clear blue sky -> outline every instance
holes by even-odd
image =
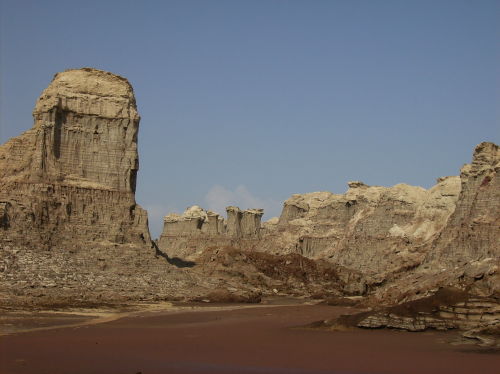
[[[368,184],[389,186],[401,182],[430,187],[438,176],[457,175],[462,164],[470,161],[473,147],[482,141],[500,141],[500,1],[474,0],[403,0],[287,1],[281,0],[79,1],[42,1],[0,0],[0,64],[1,82],[0,135],[2,143],[32,126],[31,112],[36,99],[58,70],[90,66],[127,76],[134,88],[142,120],[139,137],[140,159],[137,201],[150,211],[150,224],[154,237],[159,234],[164,214],[195,204],[217,209],[227,203],[266,208],[268,218],[279,214],[282,202],[292,194],[324,190],[343,193],[349,180],[361,180]]]

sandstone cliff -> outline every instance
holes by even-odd
[[[349,182],[349,190],[344,194],[333,194],[328,191],[294,195],[286,201],[280,218],[256,226],[258,234],[246,238],[233,222],[240,222],[238,208],[227,208],[232,226],[209,236],[201,228],[179,234],[168,228],[168,215],[161,241],[164,249],[181,257],[185,255],[194,260],[208,248],[230,246],[243,250],[255,250],[283,256],[294,253],[316,260],[327,260],[338,267],[338,274],[343,283],[343,292],[350,294],[370,294],[380,303],[388,305],[429,295],[441,286],[474,287],[477,295],[489,296],[499,290],[498,268],[500,256],[498,242],[499,214],[499,183],[498,179],[499,155],[498,146],[491,143],[482,143],[475,149],[472,165],[465,165],[460,176],[439,178],[436,185],[429,189],[401,184],[391,187],[369,186],[361,182]]]
[[[169,254],[181,257],[186,256],[193,259],[207,248],[214,246],[231,246],[245,250],[254,249],[278,255],[296,253],[312,259],[323,259],[364,274],[375,282],[389,274],[415,266],[422,262],[426,254],[422,249],[439,235],[453,211],[460,191],[460,177],[447,177],[439,179],[437,184],[429,190],[403,184],[390,187],[368,186],[361,182],[349,182],[349,190],[344,194],[335,194],[328,192],[318,192],[294,195],[284,203],[283,211],[278,221],[274,220],[260,224],[262,210],[249,210],[241,212],[237,207],[227,207],[228,221],[220,224],[212,232],[206,229],[211,213],[200,210],[193,216],[193,208],[188,209],[182,216],[170,215],[165,217],[164,230],[160,239],[160,248]],[[217,220],[213,218],[214,225]]]
[[[442,228],[433,239],[414,249],[421,254],[421,259],[405,271],[386,275],[370,293],[367,303],[373,307],[373,311],[322,323],[321,326],[331,327],[345,324],[368,328],[390,327],[414,331],[419,331],[431,328],[436,329],[460,328],[468,330],[463,334],[466,338],[475,339],[482,344],[492,346],[500,346],[499,332],[500,316],[500,247],[499,243],[500,221],[500,180],[498,172],[500,168],[500,158],[499,147],[492,143],[481,143],[475,148],[472,163],[462,167],[460,178],[461,186],[456,205]],[[380,308],[381,304],[389,307]]]

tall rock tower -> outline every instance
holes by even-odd
[[[137,112],[133,89],[126,79],[111,73],[90,68],[82,68],[58,73],[39,98],[33,111],[34,127],[0,147],[0,244],[8,242],[36,249],[70,248],[94,243],[150,245],[150,237],[147,225],[147,213],[135,203],[136,178],[138,169],[137,136],[140,117]]]

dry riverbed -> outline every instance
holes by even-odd
[[[239,304],[219,305],[199,303],[186,304],[172,303],[130,305],[116,309],[108,308],[40,311],[34,312],[6,311],[0,319],[4,336],[0,336],[0,373],[10,374],[23,373],[128,373],[132,374],[179,373],[318,373],[346,374],[447,373],[498,373],[500,358],[499,352],[471,346],[449,344],[457,339],[458,333],[427,332],[415,333],[386,330],[364,330],[330,331],[302,328],[312,321],[326,319],[345,313],[355,312],[354,308],[319,305],[283,299],[279,300],[267,300],[257,305]]]

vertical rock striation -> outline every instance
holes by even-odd
[[[173,257],[190,258],[194,255],[199,254],[208,248],[215,246],[234,246],[247,249],[254,248],[261,238],[261,218],[264,212],[262,209],[255,209],[241,210],[237,207],[233,206],[226,207],[227,221],[217,213],[210,211],[206,211],[195,205],[187,209],[182,215],[170,214],[164,217],[164,227],[158,243],[159,248],[168,255]]]
[[[139,119],[132,87],[126,79],[110,73],[89,68],[58,72],[48,87],[42,92],[33,112],[34,126],[20,136],[12,139],[0,147],[0,220],[4,229],[0,231],[0,241],[21,243],[32,248],[74,247],[88,242],[131,243],[149,246],[150,239],[146,213],[135,201],[135,191],[138,166],[137,139]]]
[[[284,203],[284,207],[275,230],[268,233],[262,244],[263,248],[278,254],[298,252],[304,256],[315,259],[327,259],[340,265],[378,277],[386,273],[394,272],[422,261],[422,253],[416,249],[433,240],[445,226],[448,218],[454,210],[460,189],[460,179],[456,177],[440,178],[435,186],[428,190],[423,188],[401,184],[391,187],[370,186],[358,181],[349,183],[349,190],[344,194],[333,194],[329,192],[318,192],[294,195]]]
[[[484,142],[475,147],[472,163],[463,166],[460,177],[461,183],[461,190],[456,207],[447,224],[434,245],[434,250],[429,255],[429,261],[436,259],[444,263],[451,261],[479,261],[489,258],[500,258],[499,234],[500,224],[500,150],[497,144]]]
[[[132,87],[127,80],[111,73],[89,68],[60,72],[43,92],[35,106],[33,128],[0,147],[0,305],[69,305],[122,302],[129,300],[154,300],[206,292],[206,288],[213,288],[210,279],[200,280],[197,275],[187,276],[153,251],[148,228],[147,213],[135,202],[135,191],[138,166],[137,140],[139,119]]]

